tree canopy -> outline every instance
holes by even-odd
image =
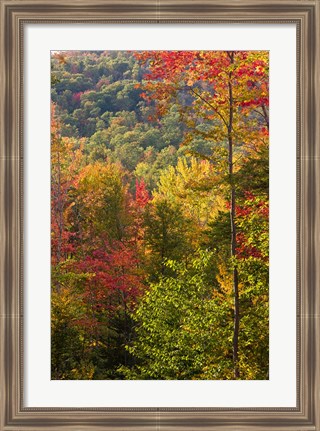
[[[52,300],[51,305],[52,379],[268,379],[269,361],[269,137],[268,53],[264,51],[62,51],[52,53],[51,178],[51,228]]]

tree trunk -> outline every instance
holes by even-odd
[[[236,238],[236,226],[235,222],[236,216],[235,206],[236,200],[236,194],[233,173],[233,134],[232,136],[234,106],[232,80],[232,73],[230,70],[228,86],[229,90],[229,110],[228,133],[228,157],[229,177],[231,186],[230,199],[230,213],[231,235],[231,256],[232,258],[236,256],[236,249],[237,245]],[[240,376],[238,358],[239,332],[240,313],[239,306],[239,292],[238,271],[235,262],[233,262],[233,282],[234,304],[234,315],[233,338],[233,355],[234,377],[237,380]],[[234,53],[229,51],[230,64],[234,64]]]
[[[58,212],[57,217],[57,221],[59,233],[58,239],[57,252],[57,263],[59,264],[61,259],[62,243],[63,220],[63,205],[62,201],[61,180],[61,169],[60,156],[60,152],[58,152],[58,175],[57,182],[58,180],[57,189],[57,210]]]

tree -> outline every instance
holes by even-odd
[[[184,255],[188,255],[189,247],[186,234],[189,222],[183,215],[181,206],[164,198],[165,199],[158,199],[149,203],[146,208],[144,217],[145,239],[147,250],[147,257],[149,261],[149,271],[150,276],[153,280],[171,271],[165,263],[166,259],[181,259]]]
[[[79,172],[76,185],[76,204],[79,209],[79,215],[81,222],[81,227],[83,234],[83,239],[90,242],[94,240],[98,242],[105,239],[112,240],[120,240],[125,236],[126,228],[128,223],[126,210],[128,201],[126,187],[123,180],[125,173],[119,164],[97,162],[86,166]]]
[[[136,359],[136,364],[130,369],[125,367],[121,369],[127,378],[132,379],[228,379],[232,378],[232,346],[228,340],[232,335],[232,325],[228,324],[230,311],[227,302],[214,295],[214,281],[210,270],[213,254],[202,251],[196,254],[188,264],[167,259],[165,266],[169,268],[171,275],[161,277],[158,282],[151,285],[149,289],[141,299],[133,318],[136,322],[136,337],[128,346],[128,350]]]
[[[176,167],[169,166],[161,172],[157,190],[153,192],[155,200],[163,198],[180,206],[184,216],[190,221],[190,228],[187,234],[189,243],[196,248],[200,246],[202,236],[206,226],[211,221],[217,216],[218,211],[225,207],[225,202],[222,196],[217,193],[218,183],[219,180],[211,163],[207,160],[200,160],[194,157],[179,157]]]
[[[239,276],[236,258],[237,253],[236,206],[236,194],[235,173],[241,164],[243,157],[256,150],[261,141],[261,129],[269,127],[268,110],[268,53],[260,51],[251,51],[247,52],[237,51],[149,51],[137,53],[137,58],[149,67],[149,72],[146,76],[147,81],[144,86],[146,93],[141,94],[148,100],[155,99],[157,102],[158,114],[163,115],[174,101],[180,106],[181,117],[194,134],[199,134],[217,143],[225,149],[226,157],[222,160],[223,176],[228,187],[231,231],[230,244],[230,254],[233,265],[234,318],[233,351],[234,377],[240,379],[239,366],[239,337],[240,315],[239,292]],[[222,151],[217,151],[212,158],[213,162],[221,162]],[[210,131],[201,131],[201,125],[211,123]]]
[[[89,355],[94,366],[93,379],[116,378],[116,368],[121,364],[128,366],[132,361],[131,356],[124,347],[131,340],[133,329],[133,322],[131,316],[135,308],[138,297],[144,293],[144,273],[141,269],[136,249],[130,243],[115,241],[111,244],[106,243],[101,247],[94,249],[81,260],[74,265],[79,274],[83,276],[82,291],[81,296],[83,305],[86,309],[85,315],[78,322],[79,327],[86,332],[86,337],[90,350]]]
[[[242,313],[240,325],[241,332],[239,362],[242,373],[250,378],[262,379],[268,377],[269,353],[269,311],[268,304],[269,268],[269,212],[268,197],[262,193],[255,195],[248,191],[240,205],[236,207],[237,221],[237,264],[241,281],[241,285],[239,294]]]
[[[51,139],[51,248],[52,264],[57,265],[61,262],[65,261],[74,251],[74,244],[76,233],[73,229],[72,224],[68,219],[68,215],[74,203],[71,194],[77,174],[83,163],[82,150],[82,145],[71,139],[61,137],[59,131],[60,123],[55,117],[55,106],[52,104]]]
[[[82,297],[76,289],[73,291],[68,287],[63,287],[58,292],[53,290],[51,296],[51,379],[64,380],[74,379],[79,380],[86,379],[92,379],[94,372],[94,366],[90,352],[92,347],[89,340],[86,327],[77,323],[83,321],[86,315],[86,307],[82,300]]]

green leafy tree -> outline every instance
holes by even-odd
[[[147,250],[147,259],[149,262],[149,271],[150,277],[154,279],[158,278],[160,274],[166,274],[170,269],[165,263],[166,259],[180,259],[190,251],[185,233],[188,228],[189,220],[184,217],[180,206],[165,199],[161,199],[149,202],[145,209],[144,217],[145,239]]]
[[[137,324],[136,333],[136,338],[128,347],[129,352],[136,358],[137,364],[130,369],[126,368],[121,369],[128,379],[182,379],[223,379],[232,378],[232,320],[230,316],[231,311],[229,303],[215,296],[214,280],[210,276],[211,261],[213,257],[212,253],[202,251],[187,264],[180,263],[170,260],[166,260],[166,265],[171,271],[172,276],[162,276],[158,283],[152,284],[142,299],[133,317]]]

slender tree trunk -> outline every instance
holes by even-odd
[[[60,156],[60,152],[58,152],[58,176],[57,181],[58,179],[57,190],[57,208],[58,212],[57,219],[58,228],[59,232],[57,250],[57,263],[60,263],[61,258],[62,246],[62,242],[63,220],[63,206],[62,201],[61,180],[61,169]]]
[[[51,177],[51,199],[54,199],[51,203],[53,210],[50,215],[55,219],[58,228],[57,237],[57,245],[55,253],[56,260],[56,264],[60,263],[62,256],[62,245],[63,223],[63,197],[61,181],[61,170],[60,151],[58,148],[57,161],[57,177],[54,173]],[[55,288],[58,293],[60,293],[61,287],[59,282],[55,282]]]
[[[228,78],[229,106],[229,116],[228,120],[221,115],[217,109],[198,93],[191,88],[191,92],[202,100],[216,112],[222,120],[227,129],[228,143],[228,170],[230,182],[230,213],[231,235],[231,258],[236,257],[236,250],[237,246],[236,235],[236,208],[236,193],[233,172],[233,120],[234,112],[233,83],[232,85],[233,72],[230,70]],[[239,292],[238,270],[234,261],[233,263],[233,284],[234,306],[233,344],[233,354],[234,376],[235,379],[239,379],[240,375],[239,366],[239,357],[238,353],[239,349],[239,331],[240,315]],[[234,52],[226,52],[229,57],[230,64],[234,64]],[[268,125],[266,108],[263,106],[263,113]]]
[[[232,136],[233,122],[234,106],[232,82],[232,72],[230,72],[228,85],[229,91],[229,110],[228,133],[228,158],[229,176],[231,185],[230,202],[230,212],[231,234],[231,256],[232,258],[236,256],[236,248],[237,244],[236,239],[236,226],[235,222],[236,216],[235,208],[236,200],[236,194],[233,173],[233,134]],[[233,354],[234,376],[237,380],[240,376],[238,359],[239,333],[240,312],[239,309],[239,290],[238,271],[234,262],[233,265],[233,282],[234,304],[234,318],[233,341]],[[230,63],[234,64],[234,52],[228,53],[230,59]]]
[[[269,117],[267,109],[265,105],[263,103],[262,107],[263,115],[265,119],[267,128],[269,129]]]

